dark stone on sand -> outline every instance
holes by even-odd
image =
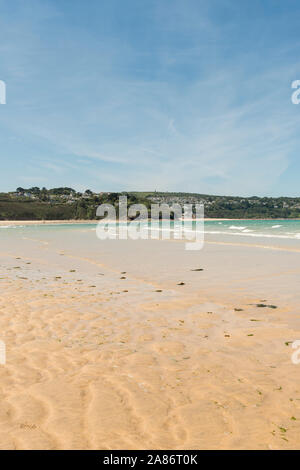
[[[177,285],[181,286],[186,284],[183,282],[181,282],[177,284]]]
[[[196,269],[191,269],[191,271],[197,272],[205,270],[202,268],[198,268]]]
[[[256,307],[263,308],[268,308],[275,309],[278,307],[274,305],[260,304],[256,304]]]

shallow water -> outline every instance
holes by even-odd
[[[204,222],[204,233],[207,234],[217,235],[220,240],[228,235],[251,238],[256,237],[260,237],[274,239],[281,239],[300,240],[300,220],[257,220],[242,219],[238,220],[226,220],[222,221],[218,220]],[[78,231],[87,231],[96,229],[96,224],[87,223],[77,224],[66,224],[62,222],[61,224],[29,225],[16,225],[0,226],[0,236],[11,235],[13,231],[25,236],[30,234],[34,235],[45,234],[45,232]],[[194,230],[203,231],[203,224],[194,221],[189,223],[185,227],[186,231]],[[160,223],[160,231],[167,230],[168,224],[164,221]],[[142,224],[144,228],[150,227],[150,223],[146,222]],[[174,222],[170,222],[170,229],[174,232]]]

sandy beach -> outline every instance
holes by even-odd
[[[293,364],[291,342],[300,338],[299,300],[300,248],[295,242],[239,239],[229,236],[220,241],[213,235],[206,238],[204,249],[198,252],[185,252],[183,242],[169,240],[115,240],[99,241],[89,227],[75,230],[39,229],[1,234],[0,296],[0,339],[6,343],[6,365],[0,365],[0,448],[6,449],[299,449],[300,421],[300,365]]]
[[[73,219],[69,220],[17,220],[19,221],[11,220],[0,220],[0,226],[22,226],[27,225],[25,226],[34,225],[51,225],[82,224],[95,224],[99,221],[95,220],[76,220]]]

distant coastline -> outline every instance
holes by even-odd
[[[204,205],[204,212],[207,220],[271,220],[300,219],[300,197],[256,197],[225,196],[176,192],[95,192],[88,190],[80,192],[68,187],[62,187],[50,189],[35,187],[25,189],[20,187],[16,191],[5,193],[0,193],[0,221],[35,221],[39,223],[80,223],[84,220],[86,224],[95,220],[97,207],[108,204],[113,207],[118,218],[120,198],[125,198],[128,210],[133,206],[134,210],[139,204],[144,207],[150,217],[153,205],[170,208],[171,217],[175,214],[173,207],[183,207],[188,206],[192,207],[193,217],[199,216],[196,209],[200,205]]]

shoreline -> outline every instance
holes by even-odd
[[[17,225],[60,225],[58,224],[64,225],[71,224],[69,225],[80,224],[97,224],[100,220],[86,219],[79,219],[81,220],[73,219],[68,220],[9,220],[0,220],[0,226]],[[208,222],[217,221],[268,221],[266,220],[275,221],[284,221],[288,220],[295,221],[300,221],[300,219],[294,218],[262,218],[258,219],[254,218],[248,219],[250,218],[206,218],[203,220]],[[200,219],[192,219],[196,221]],[[105,221],[108,222],[108,220]],[[130,220],[127,221],[130,222]]]
[[[76,220],[70,219],[72,220],[23,220],[25,221],[17,220],[0,220],[0,226],[15,225],[54,225],[63,224],[61,225],[70,224],[97,224],[99,220]]]

